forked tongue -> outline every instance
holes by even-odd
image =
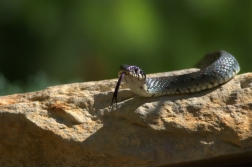
[[[119,87],[123,78],[125,74],[124,71],[120,76],[117,83],[114,91],[112,100],[111,105],[112,106],[114,99],[115,101],[117,106],[117,98]]]

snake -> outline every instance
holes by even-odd
[[[238,62],[234,56],[229,53],[225,51],[221,50],[222,51],[217,51],[206,54],[199,64],[199,70],[195,72],[179,75],[168,76],[162,77],[152,77],[148,78],[142,69],[137,66],[133,65],[121,65],[118,74],[119,78],[114,91],[111,105],[111,107],[115,99],[117,105],[117,98],[120,85],[122,80],[128,88],[137,95],[145,97],[150,97],[170,95],[179,94],[194,93],[202,91],[216,87],[229,81],[240,71],[240,67]]]

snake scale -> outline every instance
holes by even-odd
[[[239,64],[235,58],[229,53],[225,51],[215,51],[217,52],[207,53],[200,63],[200,70],[198,71],[186,74],[180,75],[161,77],[157,77],[147,78],[143,70],[136,66],[132,65],[121,65],[118,74],[119,78],[114,92],[111,105],[112,105],[114,100],[115,100],[117,104],[117,97],[119,88],[121,81],[125,82],[125,83],[135,94],[146,97],[150,97],[167,95],[178,94],[193,93],[198,92],[215,87],[224,83],[231,79],[239,72],[240,68]]]

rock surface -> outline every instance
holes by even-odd
[[[250,160],[252,155],[252,72],[237,76],[229,82],[219,87],[204,91],[199,93],[149,98],[135,96],[132,92],[122,85],[120,89],[117,106],[110,107],[112,96],[117,79],[92,82],[79,83],[50,87],[41,91],[0,97],[0,166],[89,166],[130,167],[138,166],[145,167],[168,166],[181,166],[191,164],[202,166],[207,166],[210,162],[216,166],[231,165]],[[194,69],[167,73],[154,74],[151,76],[159,76],[179,74],[194,71]]]

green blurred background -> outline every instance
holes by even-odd
[[[251,71],[252,53],[251,47],[252,41],[252,0],[246,0],[87,0],[83,1],[53,0],[0,0],[0,95],[39,90],[51,85],[117,78],[118,67],[122,64],[132,64],[140,66],[147,73],[151,73],[183,69],[193,67],[202,57],[205,53],[217,50],[226,50],[235,56],[240,63],[242,73]]]

